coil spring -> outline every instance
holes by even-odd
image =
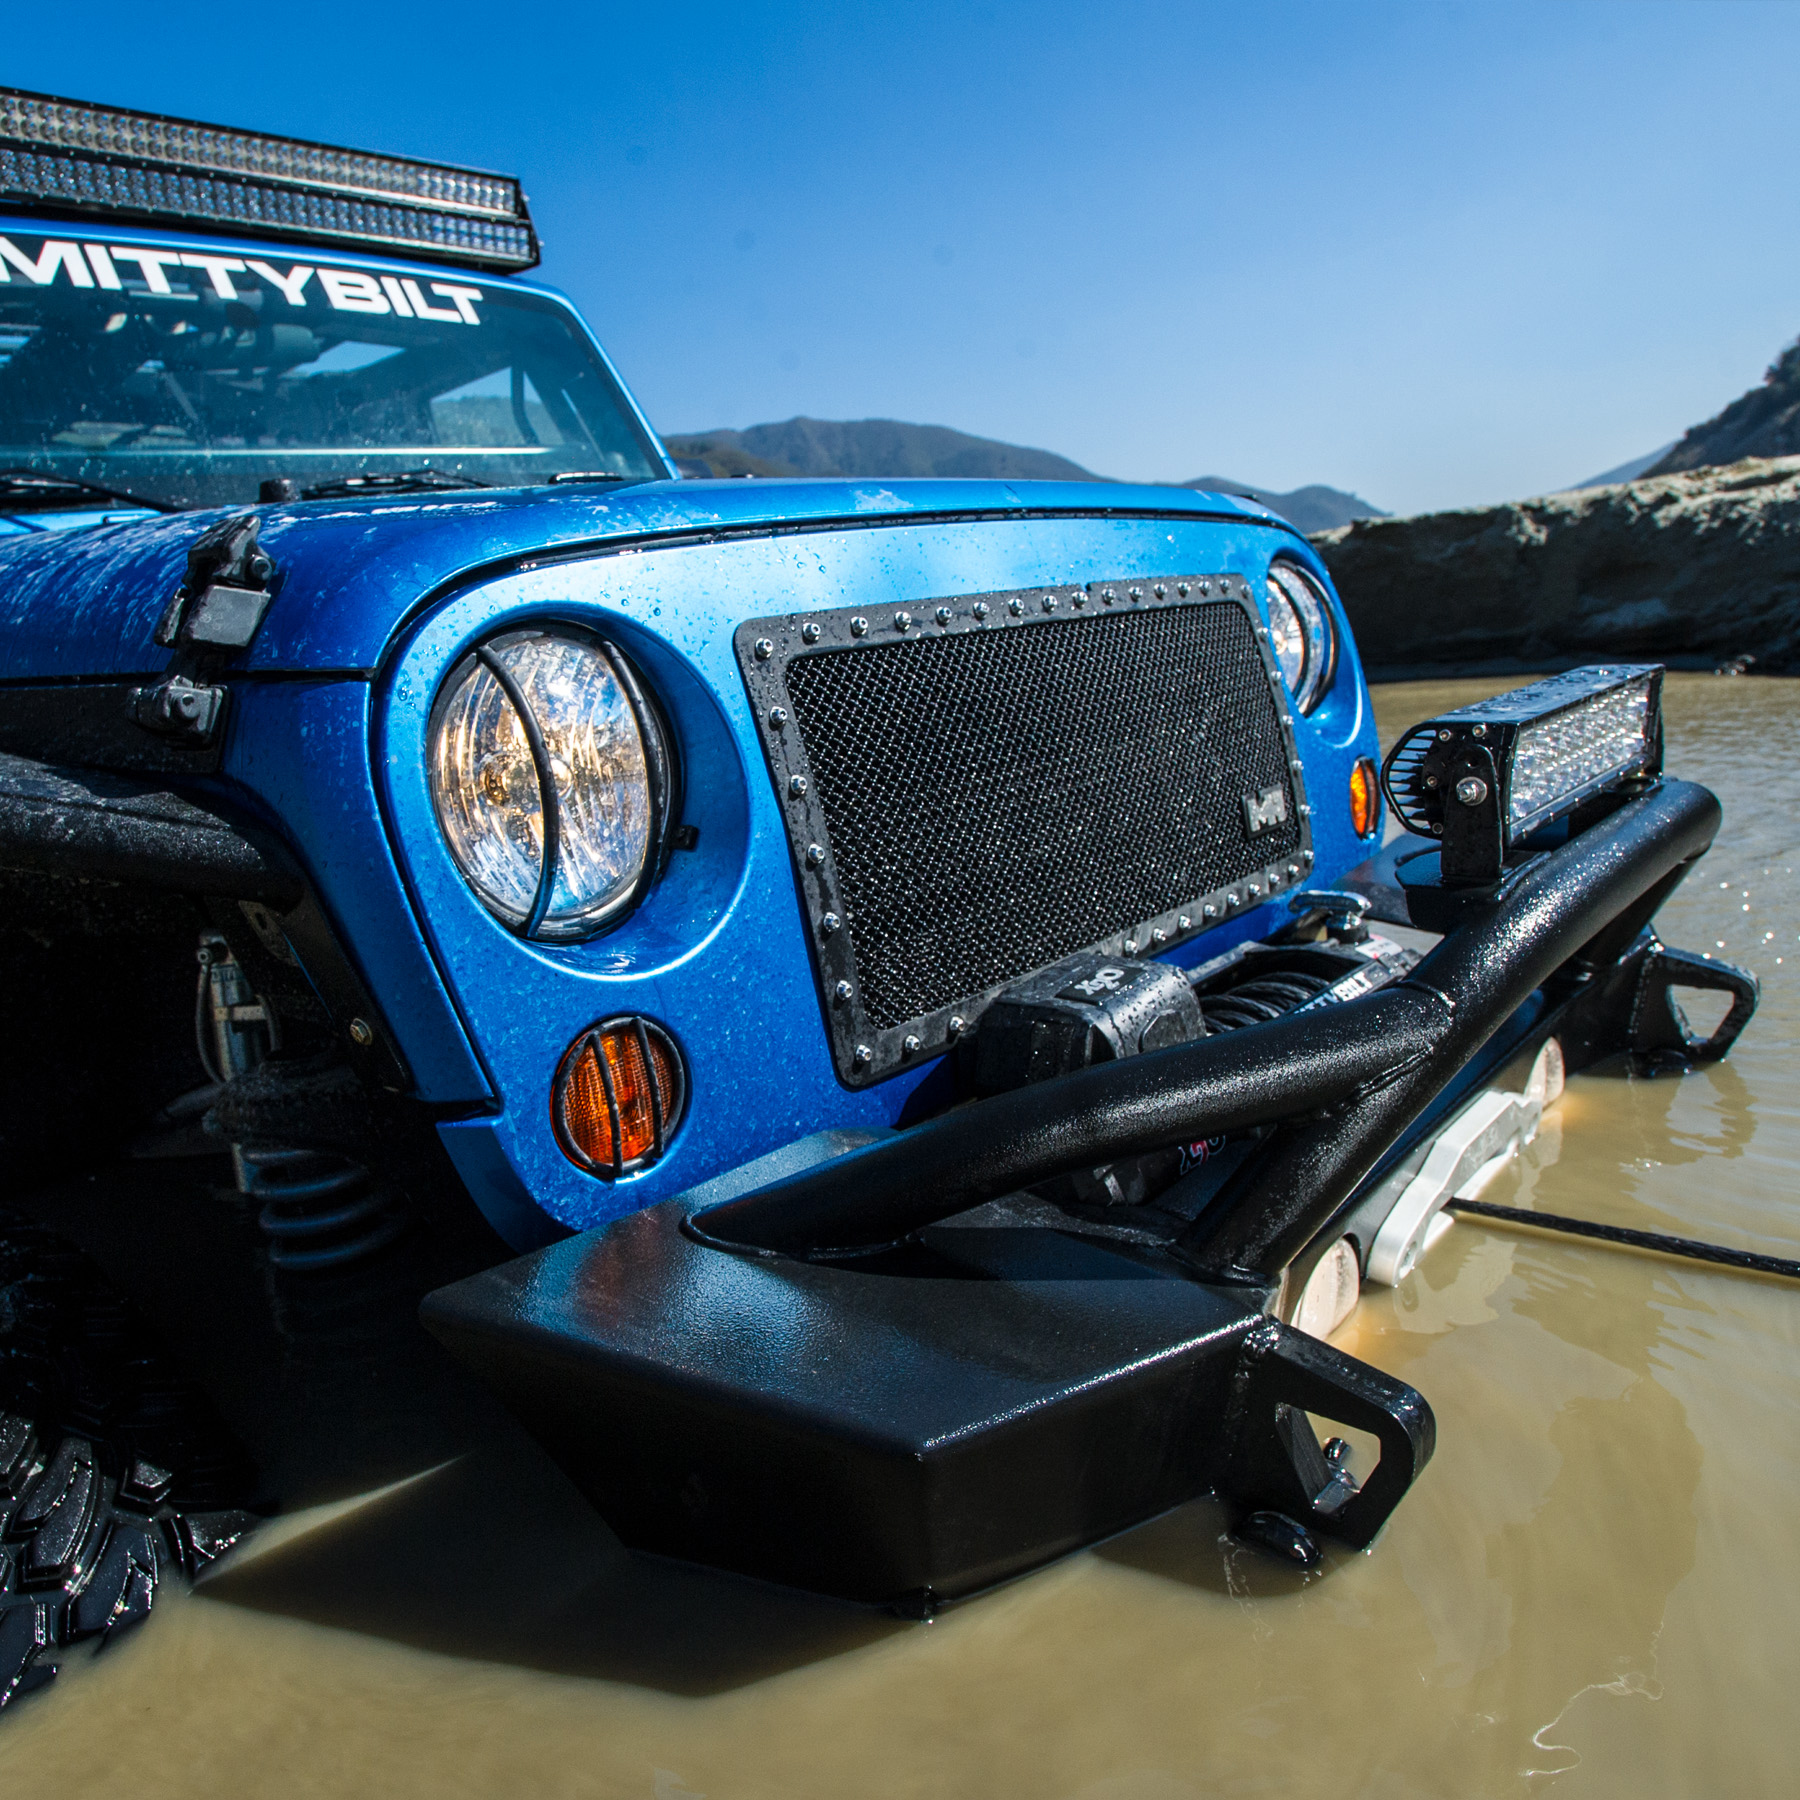
[[[1222,1033],[1275,1019],[1311,1000],[1331,985],[1329,978],[1297,971],[1259,977],[1219,994],[1200,997],[1199,1005],[1209,1033]]]
[[[257,1222],[269,1241],[270,1261],[280,1269],[297,1272],[336,1268],[367,1257],[397,1238],[405,1223],[362,1165],[330,1152],[298,1148],[238,1148],[239,1190],[262,1203]]]

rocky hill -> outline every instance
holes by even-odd
[[[666,437],[665,442],[677,460],[703,463],[716,475],[840,476],[855,479],[952,478],[1090,481],[1105,479],[1054,453],[981,438],[945,427],[888,420],[832,421],[798,417],[784,422]]]
[[[1257,501],[1308,534],[1336,528],[1364,518],[1384,518],[1390,515],[1354,494],[1316,483],[1285,493],[1258,489],[1224,476],[1202,476],[1179,484],[1190,489],[1244,495]]]
[[[1733,402],[1715,417],[1690,429],[1648,473],[1664,474],[1732,463],[1747,457],[1776,458],[1800,454],[1800,341],[1788,347],[1766,372],[1763,382]]]
[[[1607,658],[1724,664],[1749,655],[1759,671],[1800,671],[1800,455],[1642,478],[1616,486],[1566,492],[1513,504],[1406,518],[1361,521],[1314,538],[1348,610],[1365,663],[1376,674],[1447,672],[1454,668],[1541,669]]]
[[[853,479],[958,478],[1104,482],[1109,480],[1051,452],[986,439],[944,427],[889,420],[828,421],[799,417],[784,422],[669,436],[663,440],[686,473],[722,477],[844,477]],[[1315,484],[1286,493],[1262,490],[1225,476],[1207,476],[1169,485],[1250,496],[1308,533],[1330,528],[1359,518],[1387,516],[1356,495]]]

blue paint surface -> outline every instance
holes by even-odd
[[[1272,555],[1298,557],[1330,588],[1312,549],[1280,520],[1247,502],[1175,489],[987,482],[658,481],[627,488],[580,485],[298,503],[257,508],[278,571],[272,604],[251,649],[234,665],[222,772],[202,785],[250,810],[289,840],[406,1059],[417,1096],[437,1109],[441,1136],[473,1199],[512,1243],[529,1245],[651,1204],[819,1132],[893,1127],[936,1065],[851,1093],[833,1072],[784,830],[731,644],[744,618],[855,605],[874,610],[1009,588],[1231,572],[1260,594]],[[503,628],[562,620],[599,630],[626,649],[668,713],[686,778],[682,822],[698,831],[629,920],[586,944],[525,944],[487,913],[454,866],[430,804],[425,753],[429,712],[446,676],[473,644]],[[155,676],[169,660],[151,637],[195,539],[217,512],[119,520],[94,511],[0,522],[0,681]],[[659,1165],[611,1184],[583,1173],[556,1146],[549,1113],[552,1076],[568,1045],[595,1021],[622,1011],[657,1019],[679,1043],[692,1076],[688,1113]],[[1351,763],[1377,749],[1367,690],[1340,611],[1343,652],[1330,696],[1295,728],[1313,813],[1314,881],[1328,882],[1368,853],[1347,825]],[[1286,908],[1272,901],[1173,953],[1192,964],[1277,927]]]
[[[883,525],[880,529],[690,542],[515,571],[449,596],[416,621],[381,675],[373,750],[400,865],[444,979],[494,1082],[501,1111],[445,1135],[498,1226],[517,1238],[521,1194],[566,1228],[583,1228],[663,1199],[738,1163],[818,1130],[892,1126],[929,1068],[854,1094],[838,1084],[831,1065],[782,823],[730,643],[737,622],[771,612],[865,604],[872,608],[1014,586],[1226,570],[1247,575],[1257,590],[1272,552],[1294,553],[1292,536],[1256,523],[1068,517]],[[699,828],[698,848],[679,854],[638,913],[619,930],[577,946],[527,946],[491,917],[456,871],[432,812],[425,766],[429,710],[443,680],[474,641],[499,629],[558,620],[580,623],[616,639],[638,663],[668,709],[687,766],[686,822]],[[691,1111],[662,1164],[614,1184],[581,1174],[556,1147],[549,1115],[550,1080],[566,1046],[591,1023],[618,1011],[640,1011],[660,1021],[680,1043],[692,1071]],[[1347,827],[1350,764],[1375,749],[1373,720],[1353,650],[1347,648],[1329,700],[1296,726],[1314,806],[1316,877],[1328,881],[1368,853]],[[1178,959],[1195,962],[1279,924],[1285,907],[1270,904],[1183,947]]]

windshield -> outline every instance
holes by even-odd
[[[539,483],[565,472],[647,481],[665,473],[611,375],[567,312],[548,298],[457,270],[415,276],[296,260],[193,252],[175,246],[38,237],[16,232],[0,236],[0,471],[35,471],[168,506],[207,506],[256,501],[263,482],[288,480],[299,495],[355,477],[414,475],[502,486]]]

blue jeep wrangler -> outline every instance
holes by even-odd
[[[1365,1281],[1395,1282],[1555,1100],[1565,1070],[1621,1053],[1673,1067],[1722,1054],[1755,1003],[1747,977],[1662,947],[1650,920],[1719,824],[1712,795],[1662,775],[1658,669],[1590,668],[1428,722],[1395,749],[1384,792],[1408,832],[1388,847],[1371,701],[1339,601],[1308,542],[1270,512],[1230,496],[1108,485],[682,479],[573,306],[525,277],[538,246],[516,181],[8,91],[0,108],[0,903],[5,919],[4,1150],[15,1192],[143,1141],[224,1154],[281,1282],[318,1280],[477,1209],[515,1256],[423,1297],[426,1324],[537,1432],[629,1544],[842,1596],[925,1612],[1207,1491],[1253,1536],[1308,1562],[1316,1532],[1367,1545],[1432,1450],[1424,1399],[1326,1343]],[[16,1667],[142,1614],[161,1569],[200,1565],[243,1524],[182,1499],[185,1476],[15,1382],[0,1446]],[[1700,1042],[1669,997],[1673,985],[1729,988],[1732,1014]],[[1378,1439],[1372,1470],[1312,1432],[1308,1411]]]

